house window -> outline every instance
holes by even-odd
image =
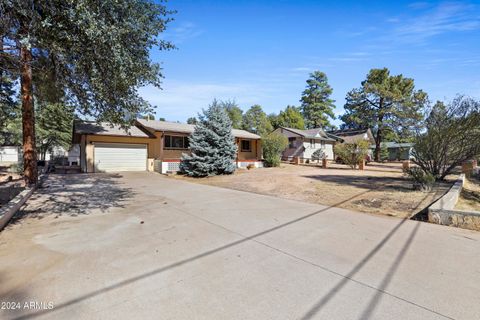
[[[326,145],[325,146],[325,141],[321,141],[321,148],[324,149],[325,149]]]
[[[244,152],[250,152],[251,150],[251,141],[249,140],[241,140],[241,151]]]
[[[314,139],[310,139],[310,146],[311,148],[315,148],[315,140]]]
[[[189,148],[189,144],[188,137],[186,136],[177,136],[165,135],[164,138],[164,149],[187,149]]]
[[[288,140],[289,144],[289,148],[294,148],[295,146],[295,142],[296,138],[294,137],[289,137]]]

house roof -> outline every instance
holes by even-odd
[[[123,128],[118,125],[112,125],[106,122],[96,123],[97,122],[77,121],[74,124],[73,134],[78,134],[106,135],[113,136],[123,136],[142,137],[147,138],[151,136],[149,135],[136,126],[132,126],[127,130]]]
[[[336,140],[327,135],[321,128],[317,128],[305,130],[291,128],[285,127],[281,127],[282,129],[287,130],[301,136],[305,138],[314,139],[319,139],[332,141]]]
[[[414,146],[414,143],[406,143],[388,142],[382,142],[383,145],[387,148],[410,148]],[[374,149],[376,146],[372,144],[372,145],[369,147]]]
[[[180,123],[164,121],[153,120],[137,119],[137,123],[146,128],[157,131],[171,132],[188,133],[193,133],[194,130],[196,125]],[[232,133],[234,137],[238,138],[253,139],[260,139],[260,136],[245,130],[232,129]]]
[[[365,139],[365,135],[367,135],[368,139],[372,142],[374,141],[374,138],[372,134],[370,129],[348,129],[344,130],[338,130],[328,131],[327,133],[328,135],[340,138],[345,142],[350,143],[355,141],[356,140],[361,139]]]

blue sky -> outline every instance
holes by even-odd
[[[267,113],[277,113],[288,105],[299,105],[299,100],[309,73],[318,70],[325,72],[334,91],[333,97],[336,101],[336,114],[342,114],[345,95],[352,88],[357,87],[371,68],[388,67],[392,73],[414,78],[417,88],[425,90],[432,100],[449,100],[460,92],[480,99],[480,2],[333,1],[192,1],[170,0],[167,6],[178,11],[164,36],[175,43],[178,49],[168,52],[152,51],[152,60],[162,63],[164,70],[163,90],[149,87],[140,89],[142,96],[156,106],[156,116],[173,121],[184,121],[208,105],[214,99],[235,99],[241,108],[247,110],[252,104],[260,104]]]

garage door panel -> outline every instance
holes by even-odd
[[[99,143],[95,143],[94,151],[95,172],[136,171],[146,171],[147,163],[147,146],[143,144]]]

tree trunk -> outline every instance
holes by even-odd
[[[36,185],[38,176],[37,167],[37,159],[35,140],[35,128],[34,105],[33,96],[32,73],[31,63],[32,61],[32,55],[30,49],[22,46],[20,50],[21,71],[21,75],[20,79],[21,85],[22,113],[23,141],[24,174],[24,178],[28,186]]]
[[[378,128],[377,133],[375,139],[375,144],[374,159],[376,162],[380,162],[381,142],[383,138],[382,135],[382,129]]]
[[[380,98],[379,105],[379,109],[378,126],[377,133],[375,139],[375,144],[374,159],[376,162],[380,162],[381,158],[380,160],[381,145],[383,138],[383,113],[382,115],[383,109],[383,98]]]

